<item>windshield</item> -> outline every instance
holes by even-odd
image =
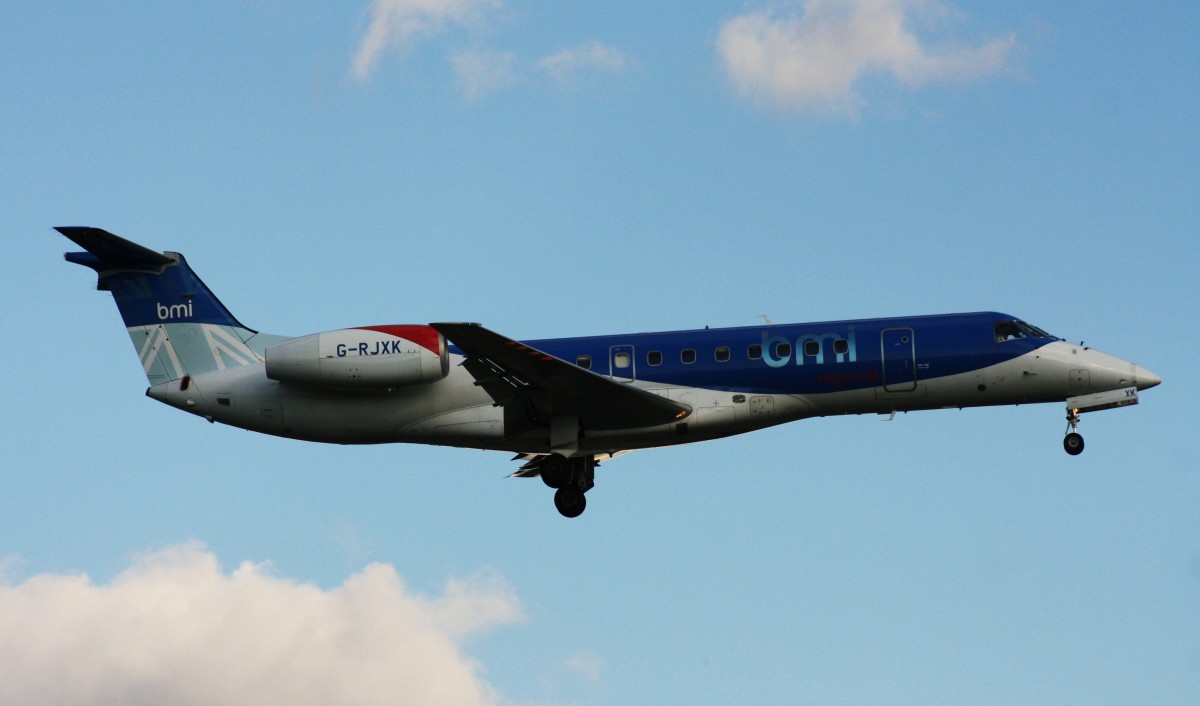
[[[1056,338],[1042,329],[1018,320],[995,322],[995,341],[1000,342],[1024,338]]]

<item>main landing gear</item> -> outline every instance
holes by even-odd
[[[593,456],[567,458],[559,454],[551,454],[541,464],[539,472],[543,481],[547,486],[556,490],[554,500],[556,508],[564,517],[572,518],[580,516],[586,507],[586,499],[584,494],[594,486],[594,470],[597,465]]]
[[[1063,445],[1066,452],[1071,455],[1078,455],[1082,453],[1084,449],[1084,440],[1081,434],[1077,432],[1079,421],[1079,411],[1068,407],[1067,414],[1067,432],[1063,441]]]

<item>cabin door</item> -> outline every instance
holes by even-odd
[[[915,338],[912,329],[908,328],[885,329],[881,334],[884,383],[884,389],[888,392],[901,392],[916,390]]]

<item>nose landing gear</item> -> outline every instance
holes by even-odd
[[[1083,413],[1092,412],[1138,404],[1137,387],[1129,387],[1072,397],[1066,400],[1067,424],[1067,432],[1063,442],[1065,451],[1071,455],[1079,455],[1084,449],[1083,437],[1078,433],[1079,416]]]
[[[1081,454],[1084,449],[1084,440],[1081,434],[1077,432],[1079,421],[1079,410],[1068,407],[1067,412],[1067,432],[1064,438],[1063,443],[1064,449],[1068,454],[1073,456]]]

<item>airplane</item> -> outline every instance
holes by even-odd
[[[717,439],[811,417],[1058,402],[1066,402],[1065,451],[1077,456],[1085,447],[1077,426],[1083,413],[1138,404],[1138,392],[1161,384],[1160,376],[1129,361],[1058,338],[1007,313],[984,312],[756,326],[518,341],[471,322],[361,326],[291,337],[261,333],[242,325],[194,273],[181,253],[154,251],[95,227],[57,227],[57,231],[84,249],[63,258],[96,271],[99,291],[111,291],[149,382],[148,397],[206,419],[274,436],[337,444],[418,443],[511,452],[523,463],[512,477],[538,477],[555,492],[555,507],[566,518],[582,514],[599,464],[633,450]]]

